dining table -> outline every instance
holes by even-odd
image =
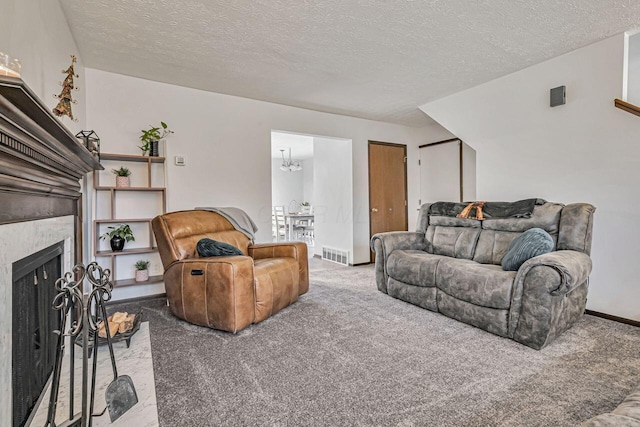
[[[294,235],[293,231],[296,223],[302,221],[308,221],[310,225],[314,220],[314,214],[296,213],[290,213],[285,215],[285,219],[287,236],[287,240],[292,241]]]

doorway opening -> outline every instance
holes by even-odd
[[[353,196],[352,173],[352,140],[346,139],[273,130],[271,134],[272,238],[274,242],[291,241],[304,241],[309,247],[309,256],[322,257],[327,249],[339,250],[347,254],[348,263],[352,261],[353,245]]]

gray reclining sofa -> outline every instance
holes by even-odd
[[[581,427],[640,427],[640,385],[632,391],[616,409],[609,413],[599,415],[588,420],[581,425]]]
[[[594,206],[582,203],[566,205],[548,202],[534,207],[530,218],[514,218],[478,220],[429,215],[430,204],[421,206],[416,232],[392,232],[375,234],[371,240],[371,247],[375,254],[375,271],[378,290],[393,297],[442,314],[501,336],[509,338],[535,349],[541,349],[570,327],[583,315],[587,299],[588,279],[592,266],[590,255]],[[534,227],[545,229],[554,239],[555,251],[529,259],[517,271],[503,271],[500,264],[511,241],[523,232]]]

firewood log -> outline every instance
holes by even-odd
[[[108,322],[109,333],[111,337],[115,337],[114,336],[118,331],[119,324],[115,322]],[[106,333],[105,336],[106,338]]]
[[[133,327],[135,316],[135,314],[129,314],[126,318],[122,323],[120,323],[118,332],[120,333],[124,333],[130,331]]]
[[[119,324],[114,322],[108,321],[109,332],[111,337],[112,337],[117,333],[119,328]],[[101,321],[100,326],[98,332],[98,336],[102,338],[106,338],[106,329],[103,321],[102,323]]]
[[[128,314],[127,312],[118,312],[114,313],[111,319],[111,321],[116,323],[119,324],[121,323],[127,318]]]
[[[105,326],[104,322],[100,322],[98,326],[98,336],[102,338],[106,338],[106,333]]]

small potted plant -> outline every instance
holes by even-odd
[[[129,169],[125,167],[121,167],[118,169],[112,169],[112,171],[116,176],[116,187],[121,188],[126,187],[130,187],[130,177],[131,173]]]
[[[151,156],[157,157],[159,154],[158,145],[159,141],[166,137],[174,132],[168,129],[168,125],[164,122],[160,121],[160,127],[151,127],[146,130],[142,130],[142,135],[139,137],[143,144],[139,147],[142,151],[145,156],[147,152]]]
[[[149,273],[148,269],[150,262],[149,260],[138,260],[135,264],[136,271],[135,276],[135,281],[137,282],[141,282],[148,281],[149,279]]]
[[[100,236],[100,240],[108,238],[110,239],[110,246],[114,252],[119,252],[123,250],[125,242],[135,241],[135,239],[131,229],[128,224],[121,224],[117,226],[109,226],[108,229],[110,230]]]

